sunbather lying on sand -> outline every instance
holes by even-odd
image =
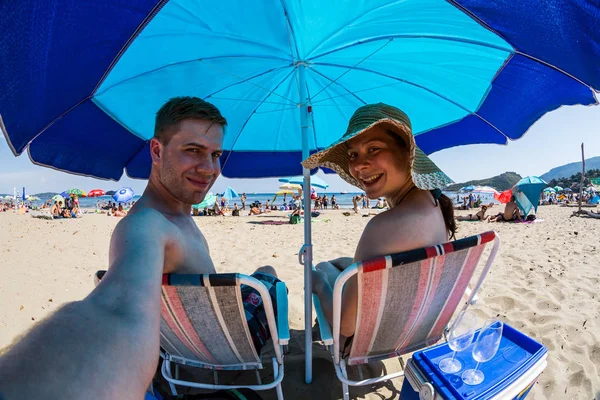
[[[475,214],[469,214],[466,216],[460,216],[456,217],[456,220],[461,221],[483,221],[487,219],[485,215],[487,211],[488,207],[487,205],[482,205],[480,211]]]

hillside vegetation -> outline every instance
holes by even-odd
[[[454,184],[449,186],[445,188],[445,190],[452,191],[458,191],[462,187],[471,185],[476,186],[491,186],[499,191],[503,191],[510,188],[522,178],[520,175],[514,172],[506,172],[504,173],[490,178],[479,180],[473,180],[461,183]]]

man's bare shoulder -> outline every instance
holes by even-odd
[[[125,239],[135,237],[142,237],[158,239],[167,237],[173,231],[173,224],[160,212],[152,208],[141,208],[129,214],[119,221],[113,233],[113,239]]]

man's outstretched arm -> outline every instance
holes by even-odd
[[[0,357],[0,400],[22,399],[108,399],[141,399],[154,374],[158,360],[160,311],[160,288],[166,241],[165,236],[151,214],[139,213],[123,220],[116,228],[111,241],[111,260],[109,270],[99,286],[84,300],[67,304],[35,327],[8,351]]]

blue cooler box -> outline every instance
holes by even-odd
[[[485,375],[484,381],[480,385],[470,386],[462,382],[461,376],[465,369],[475,368],[476,363],[471,354],[473,344],[464,352],[459,352],[455,355],[463,364],[462,370],[453,374],[446,374],[439,370],[438,365],[441,360],[452,355],[452,351],[446,343],[439,345],[414,353],[412,358],[408,361],[405,371],[405,377],[399,399],[406,400],[412,400],[465,399],[469,400],[498,399],[524,399],[531,389],[546,366],[547,349],[541,344],[504,323],[503,334],[498,351],[492,360],[480,364],[479,368]],[[479,331],[475,335],[476,340]]]

